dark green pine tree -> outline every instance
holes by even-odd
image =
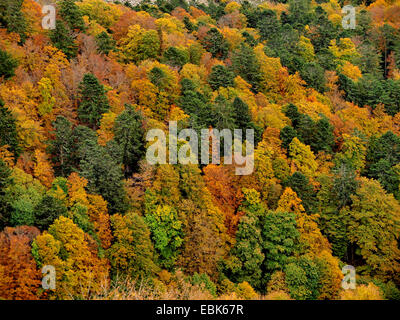
[[[48,228],[53,222],[57,218],[62,215],[67,217],[68,212],[67,208],[64,204],[62,200],[48,195],[45,195],[40,202],[36,207],[34,211],[35,215],[35,225],[41,230],[47,230]]]
[[[358,35],[366,40],[368,39],[372,39],[371,35],[372,29],[372,20],[371,13],[365,9],[361,9],[357,14],[356,18],[357,22],[356,25],[356,30],[355,30],[357,34]]]
[[[148,74],[149,79],[151,82],[153,84],[161,90],[165,89],[164,88],[163,83],[165,83],[166,78],[166,74],[165,73],[162,69],[158,67],[153,67]]]
[[[256,93],[259,91],[262,78],[260,71],[260,67],[253,49],[246,44],[241,43],[240,48],[235,51],[233,55],[232,62],[232,68],[235,73],[239,75],[250,84],[252,85],[252,91]]]
[[[315,132],[314,133],[315,127],[315,123],[310,116],[303,114],[302,113],[298,124],[296,128],[297,133],[300,141],[308,145],[311,145]]]
[[[384,159],[388,160],[391,165],[394,165],[400,162],[400,137],[396,135],[393,132],[389,131],[379,137],[372,137],[369,144],[366,160],[367,160],[367,164],[377,163],[379,160]]]
[[[311,138],[310,145],[314,152],[323,151],[331,153],[335,142],[333,131],[334,128],[325,116],[320,119],[314,123],[314,133]]]
[[[360,63],[360,67],[363,74],[371,74],[375,78],[380,80],[383,79],[383,72],[381,64],[381,56],[378,48],[374,46],[373,42],[369,39],[366,39],[359,48],[359,51],[361,55],[359,59]]]
[[[26,39],[27,23],[25,18],[21,10],[22,8],[23,0],[0,0],[0,25],[6,27],[9,32],[13,32],[19,34],[21,42],[22,44]]]
[[[211,28],[207,33],[206,37],[203,39],[202,43],[205,49],[211,53],[213,57],[223,60],[226,58],[229,50],[229,45],[228,43],[220,32],[215,28]]]
[[[84,177],[88,180],[88,184],[87,188],[90,193],[100,194],[107,202],[110,213],[123,213],[128,209],[125,189],[123,179],[124,178],[121,166],[107,151],[105,148],[98,145],[96,139],[92,139],[88,140],[85,140],[80,148],[81,157],[80,166],[80,175]]]
[[[237,127],[235,119],[235,116],[232,103],[219,94],[215,100],[214,104],[213,104],[211,109],[212,119],[211,125],[215,128],[219,130],[225,129],[225,128],[233,131]]]
[[[365,173],[367,177],[378,180],[381,184],[388,192],[393,193],[396,198],[400,198],[399,186],[400,180],[398,175],[394,167],[400,162],[400,138],[392,132],[388,131],[380,137],[372,137],[370,141],[366,157],[367,163]]]
[[[172,66],[182,68],[189,60],[189,55],[187,51],[174,47],[170,47],[164,52],[163,56],[165,63],[166,63]]]
[[[236,125],[238,128],[242,129],[251,128],[252,126],[252,120],[249,109],[247,104],[243,102],[240,98],[236,97],[233,102],[233,109]]]
[[[288,149],[289,145],[294,137],[297,137],[297,131],[291,126],[285,126],[280,132],[280,139],[282,142],[282,147],[286,149]]]
[[[83,79],[79,86],[79,96],[80,104],[78,108],[78,115],[80,120],[85,123],[89,125],[94,129],[98,127],[102,114],[107,112],[110,106],[106,95],[104,87],[94,75],[90,73],[84,75]]]
[[[234,82],[235,74],[223,65],[215,65],[217,66],[213,66],[211,72],[209,76],[208,82],[212,90],[216,90],[220,87],[232,87],[234,86]]]
[[[298,110],[297,106],[296,106],[293,104],[288,104],[284,109],[284,113],[292,122],[292,124],[293,128],[297,128],[298,125],[302,116],[302,115]]]
[[[110,51],[115,51],[116,49],[115,44],[116,46],[116,44],[115,40],[111,37],[109,35],[107,32],[104,31],[102,32],[96,36],[96,41],[98,48],[98,52],[103,54],[108,55]]]
[[[258,42],[249,32],[245,31],[244,32],[243,30],[242,35],[244,38],[245,39],[245,43],[251,47],[255,47],[256,46]]]
[[[120,146],[122,157],[122,162],[124,165],[124,169],[125,177],[129,177],[134,172],[138,169],[138,163],[145,153],[145,144],[144,131],[142,124],[143,119],[141,114],[135,111],[133,107],[129,105],[125,105],[125,111],[120,114],[117,118],[114,125],[114,141]]]
[[[62,0],[59,4],[59,14],[72,30],[77,29],[81,31],[83,31],[86,29],[85,24],[83,19],[83,15],[78,6],[76,5],[74,0]]]
[[[9,150],[13,153],[15,161],[16,161],[20,154],[21,150],[19,143],[19,140],[16,126],[16,122],[11,112],[5,107],[3,102],[0,99],[0,146],[7,145]]]
[[[184,78],[180,82],[182,89],[182,95],[178,103],[180,107],[184,110],[186,114],[190,115],[190,126],[195,129],[201,129],[210,125],[210,123],[214,121],[213,116],[209,111],[211,107],[210,108],[209,102],[206,96],[200,92],[195,89],[197,89],[195,85],[192,80]]]
[[[358,183],[356,179],[357,175],[353,168],[349,165],[345,163],[339,163],[332,171],[334,174],[333,184],[331,190],[330,199],[332,199],[335,205],[337,212],[346,206],[350,206],[352,202],[351,195],[355,193],[358,186]]]
[[[96,131],[86,126],[82,125],[79,125],[73,129],[73,140],[75,144],[75,153],[73,154],[73,158],[75,161],[76,167],[79,167],[79,164],[81,160],[85,157],[86,151],[90,144],[92,143],[96,143],[98,138]]]
[[[320,216],[318,221],[318,225],[323,235],[326,236],[332,246],[333,254],[341,259],[344,259],[346,255],[349,242],[347,236],[348,217],[341,209],[352,204],[351,194],[354,194],[358,184],[356,180],[356,173],[352,167],[345,163],[340,163],[333,171],[334,175],[333,179],[327,176],[320,177],[319,180],[321,187],[317,197],[319,202],[318,207],[324,208],[320,212]]]
[[[314,192],[313,187],[310,183],[308,178],[301,173],[297,171],[291,176],[286,179],[284,183],[284,187],[290,187],[296,192],[298,196],[302,201],[302,203],[307,213],[312,213],[316,210],[315,203],[316,200]]]
[[[4,79],[8,79],[14,76],[15,74],[14,72],[16,67],[18,66],[18,61],[12,57],[9,53],[5,51],[0,48],[0,78],[4,76]]]
[[[307,85],[317,90],[318,92],[323,93],[326,89],[326,82],[324,74],[325,71],[321,65],[315,62],[309,62],[311,63],[306,63],[299,66],[300,70],[300,75],[304,81],[306,81]]]
[[[64,21],[60,20],[56,20],[56,28],[50,31],[50,38],[52,42],[55,47],[63,52],[69,60],[70,59],[76,57],[78,51],[78,47],[75,41],[71,31]]]
[[[76,156],[75,152],[76,148],[75,139],[71,123],[63,116],[58,116],[53,124],[55,131],[55,139],[50,141],[48,148],[49,152],[52,156],[53,167],[57,176],[61,176],[66,177],[72,172],[73,168],[77,165],[76,160]]]
[[[6,189],[12,185],[13,181],[11,177],[11,171],[4,161],[0,158],[0,230],[9,225],[10,215],[12,211],[11,204],[11,199]]]
[[[250,28],[255,28],[257,27],[257,23],[260,19],[260,15],[262,12],[260,8],[258,7],[253,6],[249,1],[246,0],[242,2],[241,3],[240,13],[244,14],[246,16],[247,22],[247,26]]]
[[[400,195],[399,188],[400,179],[399,175],[388,160],[384,159],[381,159],[377,162],[372,164],[369,168],[368,173],[368,177],[373,178],[379,181],[382,186],[389,192],[393,194],[397,199],[400,199]]]
[[[282,24],[288,23],[296,29],[300,29],[311,22],[313,17],[311,11],[311,0],[289,0],[289,11],[288,15],[282,15],[281,18]]]
[[[332,23],[328,18],[327,12],[322,9],[319,5],[315,10],[315,15],[314,20],[312,24],[315,29],[311,36],[311,41],[315,50],[317,54],[324,48],[328,47],[332,39],[336,38],[338,32]]]
[[[259,14],[259,18],[257,20],[257,28],[259,31],[262,40],[270,40],[278,34],[280,27],[280,23],[278,19],[275,11],[271,10],[263,10],[261,14]]]
[[[191,22],[187,16],[185,16],[183,20],[185,27],[189,32],[194,32],[192,31],[196,30],[196,26]]]
[[[314,121],[307,115],[300,113],[295,105],[289,104],[284,110],[285,115],[292,120],[292,127],[288,126],[283,128],[280,135],[284,147],[287,148],[291,141],[295,136],[302,142],[310,146],[313,152],[323,151],[331,153],[335,141],[333,133],[333,127],[325,116],[322,116],[318,121]]]
[[[247,104],[243,102],[240,98],[236,97],[233,102],[233,108],[235,123],[235,129],[242,129],[242,137],[245,138],[246,133],[246,129],[254,129],[254,139],[256,146],[260,140],[261,141],[263,132],[262,128],[256,125],[252,120],[251,114]]]
[[[400,80],[386,79],[388,80],[381,80],[382,88],[382,94],[378,98],[377,102],[383,103],[385,108],[385,112],[394,117],[400,110]]]

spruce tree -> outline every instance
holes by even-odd
[[[204,48],[212,54],[212,56],[222,60],[224,60],[227,56],[229,49],[229,45],[228,43],[220,32],[215,28],[211,28],[207,33],[206,37],[203,40],[203,44]]]
[[[238,128],[244,130],[252,127],[252,120],[249,109],[247,104],[243,102],[240,98],[236,97],[233,102],[233,109],[235,120],[237,127]]]
[[[9,224],[10,214],[12,210],[11,205],[11,199],[6,189],[14,183],[11,177],[11,171],[4,161],[0,158],[0,230],[2,230]]]
[[[123,179],[123,174],[121,164],[115,161],[105,148],[98,145],[96,140],[86,140],[84,143],[85,147],[81,148],[80,175],[84,177],[88,180],[87,190],[91,193],[99,194],[108,202],[108,208],[110,213],[124,213],[127,209],[127,202]]]
[[[78,47],[73,37],[70,29],[63,20],[57,20],[55,29],[51,30],[50,34],[50,38],[52,42],[55,47],[63,52],[69,60],[70,59],[76,57],[78,49]]]
[[[103,54],[108,55],[110,51],[112,51],[116,50],[115,45],[116,44],[114,39],[113,38],[109,36],[107,32],[104,31],[102,32],[96,36],[96,41],[98,48],[98,52]]]
[[[67,208],[64,204],[62,200],[48,195],[45,195],[40,202],[35,208],[34,212],[35,214],[35,225],[42,230],[47,230],[50,225],[61,215],[67,216],[68,212]]]
[[[55,173],[59,176],[67,177],[72,171],[75,165],[76,165],[75,160],[76,156],[75,154],[76,146],[73,132],[72,125],[66,118],[62,116],[58,116],[56,120],[53,125],[55,130],[55,139],[49,142],[49,152],[52,156],[51,158],[54,165]]]
[[[138,162],[144,154],[145,152],[144,130],[142,127],[142,117],[140,113],[135,111],[133,107],[129,105],[125,105],[125,111],[118,116],[114,125],[114,139],[121,149],[122,157],[122,162],[124,165],[124,171],[126,178],[138,169]]]
[[[4,79],[8,79],[14,76],[14,72],[16,67],[18,66],[18,62],[7,52],[3,50],[0,47],[0,78],[4,76]]]
[[[315,195],[313,190],[313,186],[310,184],[309,179],[300,172],[296,171],[293,175],[287,178],[284,183],[284,186],[292,188],[297,194],[302,201],[302,203],[307,213],[313,213],[316,208],[315,205]]]
[[[79,92],[80,104],[78,108],[78,114],[81,121],[89,125],[94,129],[98,127],[102,114],[107,112],[110,107],[108,101],[105,91],[104,87],[94,75],[90,73],[85,74],[83,79],[79,86]]]
[[[74,0],[62,0],[59,4],[59,14],[72,30],[77,29],[81,31],[85,31],[85,24],[83,19],[83,15],[78,6],[76,5]]]
[[[247,82],[252,85],[252,91],[256,93],[260,90],[262,76],[260,72],[260,66],[257,60],[257,58],[252,48],[247,45],[248,44],[241,43],[240,47],[234,52],[232,60],[232,68],[235,73],[243,78]]]
[[[16,122],[11,112],[5,107],[3,102],[0,99],[0,146],[7,145],[9,150],[13,153],[15,161],[19,157],[21,150],[19,143],[19,140],[16,126]]]
[[[224,66],[222,65],[215,65],[217,66],[213,66],[210,74],[208,82],[213,90],[217,90],[220,87],[232,87],[234,86],[234,82],[235,74]]]
[[[0,3],[0,25],[6,27],[9,32],[13,32],[19,34],[20,38],[20,42],[23,43],[26,39],[27,23],[23,13],[21,11],[23,3],[23,0],[2,0]]]

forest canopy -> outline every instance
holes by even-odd
[[[282,0],[261,2],[158,0],[137,2],[93,0],[57,0],[55,29],[43,29],[41,0],[0,0],[0,299],[301,299],[400,299],[400,1]],[[176,164],[150,165],[146,160],[146,132],[155,128],[168,132],[168,121],[176,121],[179,129],[253,129],[255,133],[254,168],[252,175],[235,175],[235,164]],[[346,264],[355,267],[358,286],[353,290],[342,289],[343,269]],[[55,266],[56,284],[54,291],[42,288],[42,266]],[[355,29],[342,28],[342,6],[352,5],[356,8]]]

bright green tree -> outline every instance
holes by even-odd
[[[252,189],[244,189],[245,199],[240,210],[245,212],[240,221],[236,233],[236,242],[230,254],[230,258],[225,263],[225,275],[236,283],[247,281],[253,287],[259,289],[263,288],[263,278],[262,267],[265,257],[263,251],[262,224],[265,214],[265,209],[259,197],[259,193]]]
[[[298,258],[294,258],[286,265],[284,270],[285,274],[285,280],[291,296],[297,300],[316,300],[319,294],[320,284],[320,272],[317,264],[313,260],[306,256],[302,256]]]
[[[154,196],[149,190],[146,191],[145,208],[146,213],[144,219],[151,231],[151,237],[157,252],[159,255],[159,262],[161,266],[170,269],[173,267],[178,256],[179,250],[183,242],[184,235],[182,231],[182,223],[179,219],[175,208],[167,205],[162,206],[154,204]]]
[[[285,267],[287,260],[294,252],[298,243],[298,240],[300,235],[297,229],[296,220],[296,215],[292,212],[277,212],[269,211],[265,216],[262,230],[263,246],[265,256],[264,267],[271,273],[276,270],[281,270]]]
[[[398,246],[398,242],[400,229],[400,206],[396,199],[391,194],[387,194],[377,181],[365,178],[361,178],[361,184],[352,197],[352,205],[343,209],[343,216],[349,216],[347,231],[347,237],[352,244],[353,252],[350,257],[355,259],[357,255],[361,256],[364,260],[366,264],[366,271],[372,275],[377,275],[381,277],[393,277],[400,269],[400,250]]]

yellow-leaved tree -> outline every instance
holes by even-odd
[[[300,171],[302,173],[306,176],[310,178],[314,177],[315,173],[317,169],[317,164],[314,153],[311,150],[310,146],[306,145],[299,141],[298,137],[294,137],[289,145],[289,155],[292,161],[292,170],[296,171]]]
[[[61,215],[49,228],[49,229],[35,239],[32,245],[32,252],[39,267],[46,265],[51,265],[55,267],[56,275],[56,288],[50,296],[58,299],[87,298],[94,293],[98,293],[102,285],[107,283],[109,266],[107,260],[98,258],[97,250],[91,247],[89,236],[84,233],[72,220]]]

